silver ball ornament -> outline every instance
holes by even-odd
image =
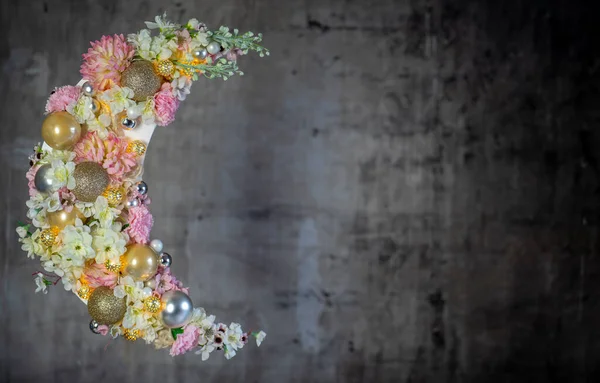
[[[81,93],[82,93],[87,96],[92,96],[94,93],[94,89],[90,82],[88,82],[86,81],[81,87]]]
[[[158,254],[159,254],[162,252],[163,248],[163,243],[161,240],[157,239],[153,239],[150,243],[150,247]]]
[[[139,200],[136,198],[133,199],[128,201],[127,201],[126,205],[128,206],[126,207],[132,208],[130,207],[135,207],[139,206]]]
[[[198,49],[193,52],[193,55],[196,59],[203,60],[208,56],[208,51],[205,49]]]
[[[143,181],[141,181],[136,184],[136,188],[139,194],[143,195],[147,194],[148,190],[148,185]]]
[[[221,48],[220,44],[218,42],[214,41],[211,41],[206,48],[207,52],[211,54],[215,54],[219,52],[220,52]]]
[[[100,334],[99,330],[98,329],[99,325],[97,321],[92,319],[89,324],[89,327],[92,332],[96,334]]]
[[[188,295],[180,291],[170,290],[172,291],[167,292],[162,295],[162,301],[164,305],[164,310],[159,314],[164,325],[169,328],[175,328],[183,326],[191,319],[193,312],[193,303]]]
[[[124,118],[121,122],[122,127],[127,130],[131,130],[136,128],[137,124],[137,121],[134,119]]]
[[[52,178],[50,176],[52,168],[50,164],[45,164],[40,167],[36,172],[34,180],[34,184],[37,190],[42,193],[54,191],[54,187]]]
[[[166,267],[170,267],[170,266],[172,263],[172,258],[170,254],[163,252],[160,256],[160,262],[162,266]]]

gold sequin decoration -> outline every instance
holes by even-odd
[[[111,206],[117,206],[122,203],[123,200],[125,196],[125,194],[122,188],[116,187],[109,187],[103,194],[103,195]]]
[[[97,197],[104,192],[109,183],[109,177],[107,172],[100,164],[93,162],[82,162],[77,164],[73,173],[76,182],[76,186],[72,191],[75,196],[79,201],[86,202],[95,202]]]
[[[108,271],[116,273],[119,272],[122,266],[122,264],[120,263],[114,263],[109,260],[108,259],[105,263],[105,266]]]
[[[124,334],[124,338],[129,341],[133,341],[137,340],[140,336],[140,331],[137,329],[125,329]]]
[[[95,289],[91,294],[88,301],[88,311],[91,317],[100,324],[109,325],[119,322],[124,316],[126,309],[126,304],[125,299],[114,296],[113,290],[104,286],[102,286]]]
[[[55,242],[57,237],[61,230],[56,227],[51,227],[53,228],[46,229],[40,232],[40,240],[42,244],[48,247],[52,246]]]
[[[175,67],[175,66],[172,61],[168,60],[164,60],[159,62],[155,65],[156,71],[161,76],[169,78],[173,74]]]
[[[131,88],[134,93],[133,100],[139,102],[144,101],[158,92],[162,84],[162,77],[157,74],[151,61],[142,60],[132,62],[130,66],[121,74],[121,86]]]
[[[82,284],[81,288],[77,291],[78,296],[85,300],[88,300],[92,292],[90,288],[87,284]]]
[[[147,148],[145,144],[141,141],[137,140],[129,143],[127,147],[127,152],[136,154],[137,156],[141,156],[145,154]]]
[[[160,310],[161,306],[161,301],[158,297],[154,296],[153,296],[146,298],[144,301],[144,306],[146,310],[147,311],[151,313],[156,313]]]

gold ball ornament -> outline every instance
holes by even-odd
[[[119,322],[124,316],[126,309],[126,304],[125,299],[114,296],[113,290],[104,286],[102,286],[95,289],[91,294],[88,300],[88,311],[91,317],[100,324],[109,325]]]
[[[132,153],[133,153],[138,156],[141,156],[145,154],[147,147],[142,141],[137,140],[129,143],[127,147],[127,152]]]
[[[51,228],[41,231],[40,235],[40,239],[41,243],[47,247],[48,247],[52,246],[55,242],[57,237],[60,232],[60,229],[56,227],[51,227]]]
[[[117,206],[122,203],[123,200],[125,196],[125,194],[122,188],[116,187],[111,187],[107,189],[106,190],[103,194],[111,206]]]
[[[158,74],[164,77],[171,77],[174,71],[175,67],[175,66],[172,61],[168,60],[164,60],[159,62],[158,62],[155,67]]]
[[[87,284],[83,284],[79,290],[77,292],[78,296],[85,300],[88,300],[92,292],[90,288]]]
[[[73,175],[76,182],[76,186],[72,191],[75,196],[79,201],[86,202],[95,202],[96,198],[105,191],[109,183],[109,177],[107,172],[100,164],[93,162],[83,162],[76,165]]]
[[[137,329],[125,329],[124,334],[124,338],[129,341],[133,341],[137,340],[140,336],[141,335],[139,330]]]
[[[81,126],[74,117],[67,112],[62,111],[51,114],[47,116],[42,125],[42,137],[47,144],[54,149],[61,150],[69,150],[78,142],[81,136]]]
[[[147,311],[151,313],[157,313],[161,308],[161,299],[155,296],[150,296],[144,300],[144,306],[146,310]]]
[[[60,230],[69,225],[75,225],[76,218],[78,218],[84,222],[86,218],[80,210],[75,207],[74,206],[70,212],[63,210],[52,212],[48,212],[46,217],[48,222],[51,226],[58,227]]]
[[[139,244],[134,244],[129,246],[128,246],[123,258],[124,264],[123,273],[126,275],[130,275],[134,280],[141,281],[146,281],[155,275],[157,271],[159,263],[159,259],[158,256],[150,246]]]
[[[158,92],[162,84],[162,78],[156,72],[152,63],[144,60],[132,62],[130,66],[121,74],[121,86],[131,88],[134,93],[133,100],[139,102],[144,101]]]

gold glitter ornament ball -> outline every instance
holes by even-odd
[[[134,93],[133,100],[140,102],[140,101],[144,101],[158,92],[162,84],[162,78],[156,72],[152,63],[148,61],[143,60],[139,61],[135,61],[121,74],[121,86],[131,88]]]
[[[126,309],[126,304],[125,299],[114,296],[113,290],[104,286],[102,286],[95,289],[91,294],[88,301],[88,311],[91,317],[100,324],[109,325],[119,322],[124,316]]]
[[[96,198],[104,192],[109,183],[109,177],[107,172],[100,164],[93,162],[83,162],[76,165],[73,176],[76,182],[76,186],[72,191],[75,196],[79,201],[86,202],[95,202]]]
[[[125,196],[123,189],[116,187],[111,187],[106,190],[103,195],[105,196],[108,202],[111,206],[118,206],[123,200]]]
[[[57,237],[60,232],[60,230],[56,227],[51,227],[53,228],[46,229],[40,232],[40,240],[42,244],[48,247],[52,246],[55,242]]]
[[[125,329],[124,334],[124,338],[129,341],[134,341],[138,339],[140,335],[140,331],[137,329]]]
[[[145,144],[141,141],[137,140],[129,143],[127,147],[127,152],[132,153],[133,153],[138,156],[141,156],[145,154],[147,148]]]
[[[147,311],[151,313],[156,313],[160,310],[161,306],[161,299],[155,296],[150,296],[144,300],[144,306],[146,310]]]
[[[156,64],[156,72],[160,75],[164,77],[171,77],[174,71],[175,67],[175,66],[172,61],[168,60],[164,60],[159,62]]]

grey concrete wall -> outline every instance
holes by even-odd
[[[560,382],[585,382],[600,374],[600,266],[598,244],[600,170],[598,120],[597,6],[585,1],[352,0],[90,1],[2,1],[0,8],[0,233],[0,382]],[[80,54],[101,34],[133,32],[163,9],[179,19],[197,17],[212,26],[223,24],[264,32],[271,58],[246,57],[241,64],[247,76],[226,81],[199,81],[172,126],[158,130],[149,151],[145,178],[150,187],[156,224],[153,233],[174,257],[174,271],[190,284],[193,299],[224,321],[240,321],[247,327],[265,329],[269,335],[260,350],[250,346],[230,362],[215,356],[204,364],[194,354],[175,358],[139,343],[112,342],[88,332],[86,307],[58,287],[45,296],[35,294],[30,274],[39,268],[19,250],[13,226],[25,215],[27,152],[39,140],[44,102],[53,86],[77,83]]]

